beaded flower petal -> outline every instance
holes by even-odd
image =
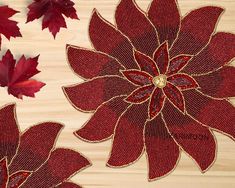
[[[45,122],[32,127],[21,133],[17,124],[15,109],[15,105],[11,104],[0,109],[0,183],[0,187],[3,188],[52,188],[50,187],[59,188],[63,188],[67,187],[74,188],[82,188],[72,182],[68,182],[69,178],[76,173],[90,166],[90,162],[83,156],[77,152],[69,149],[61,148],[55,148],[55,142],[63,126],[60,124],[52,122]]]

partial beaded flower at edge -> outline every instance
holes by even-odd
[[[69,178],[80,171],[90,166],[90,163],[87,159],[77,152],[69,149],[61,148],[55,148],[55,143],[60,132],[63,127],[61,124],[50,122],[41,123],[28,129],[22,133],[20,133],[16,118],[15,107],[13,103],[0,109],[0,187],[3,188],[66,188],[81,188],[80,186],[69,181]]]
[[[69,64],[75,73],[84,79],[83,83],[64,87],[64,93],[73,106],[80,111],[95,113],[90,120],[79,130],[75,132],[76,136],[88,142],[100,142],[109,139],[113,140],[112,148],[107,165],[111,167],[122,167],[132,164],[138,160],[145,151],[147,156],[149,171],[149,180],[157,179],[170,173],[176,167],[182,151],[189,155],[196,163],[202,172],[208,170],[215,162],[217,147],[213,131],[217,131],[235,140],[235,112],[234,107],[228,99],[235,96],[235,68],[229,65],[235,55],[235,34],[220,32],[215,33],[215,27],[223,9],[218,7],[210,6],[203,7],[192,11],[185,16],[181,17],[176,0],[153,0],[146,13],[141,10],[133,0],[121,0],[115,12],[116,25],[109,23],[94,9],[89,27],[89,35],[95,50],[91,50],[70,45],[66,46]]]

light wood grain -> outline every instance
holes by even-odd
[[[6,4],[22,12],[13,17],[19,22],[23,38],[12,39],[11,43],[4,39],[2,47],[1,56],[9,48],[18,57],[22,54],[29,56],[35,56],[40,54],[40,64],[39,68],[42,72],[36,78],[47,83],[47,86],[37,95],[36,99],[25,98],[24,101],[18,100],[8,95],[5,89],[0,88],[0,106],[12,102],[17,103],[17,113],[21,131],[39,122],[50,120],[61,122],[66,125],[58,141],[57,146],[68,147],[81,152],[89,158],[94,165],[71,179],[87,188],[125,187],[123,188],[153,188],[157,187],[166,188],[178,187],[183,188],[213,188],[235,188],[235,142],[223,135],[216,133],[218,145],[218,150],[217,159],[213,167],[206,173],[202,175],[192,160],[183,153],[179,164],[175,171],[170,175],[160,180],[149,183],[147,180],[147,167],[145,155],[135,164],[126,168],[118,169],[112,169],[105,166],[106,161],[110,150],[111,142],[109,141],[97,144],[92,144],[86,143],[78,139],[72,134],[75,130],[79,129],[82,125],[91,115],[82,113],[75,110],[66,99],[62,91],[61,86],[77,83],[82,81],[72,73],[66,62],[65,45],[67,43],[85,47],[91,47],[88,36],[88,24],[93,8],[97,8],[104,17],[111,22],[113,22],[114,12],[119,0],[75,0],[76,4],[76,8],[81,21],[76,21],[67,19],[68,26],[68,30],[62,29],[55,41],[48,30],[41,31],[41,21],[36,21],[25,25],[27,11],[26,7],[31,0],[3,0],[0,4]],[[226,31],[235,33],[235,0],[178,0],[182,15],[193,9],[207,5],[218,5],[226,9],[217,27],[217,31]],[[137,2],[143,10],[146,10],[150,0],[137,0]]]

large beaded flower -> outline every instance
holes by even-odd
[[[75,73],[86,81],[80,84],[64,87],[64,92],[71,103],[76,109],[86,112],[95,112],[90,120],[79,130],[75,132],[76,136],[88,142],[101,142],[113,138],[112,150],[107,165],[113,167],[121,167],[129,165],[137,161],[145,151],[149,165],[149,179],[153,180],[169,174],[176,166],[182,150],[196,162],[203,173],[212,165],[215,160],[217,145],[212,131],[217,131],[235,139],[235,109],[227,98],[235,96],[235,68],[229,65],[235,55],[235,35],[223,32],[214,33],[217,21],[223,10],[222,8],[210,6],[200,8],[192,11],[185,16],[181,17],[175,0],[153,0],[147,12],[143,12],[136,4],[134,0],[121,0],[115,12],[116,26],[110,23],[100,16],[96,9],[93,12],[89,28],[90,38],[95,50],[91,50],[70,45],[67,46],[68,61]]]
[[[69,181],[69,178],[80,171],[90,166],[90,162],[83,156],[77,152],[70,149],[62,148],[55,148],[55,143],[60,132],[63,127],[61,124],[53,122],[45,122],[32,127],[21,133],[17,124],[17,122],[14,103],[0,109],[0,187],[3,188],[73,188],[81,188],[80,186]]]

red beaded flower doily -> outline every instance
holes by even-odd
[[[17,124],[15,109],[15,105],[8,105],[0,109],[0,187],[3,188],[73,188],[81,188],[80,186],[68,181],[71,176],[90,166],[90,162],[79,153],[69,149],[61,148],[55,148],[55,142],[63,126],[60,124],[52,122],[45,122],[32,127],[21,133]]]
[[[91,50],[70,45],[66,46],[69,64],[76,74],[86,81],[80,84],[64,87],[64,92],[70,102],[76,109],[86,112],[95,112],[90,120],[79,130],[75,132],[76,136],[88,142],[100,142],[109,139],[113,139],[112,149],[107,165],[111,167],[121,167],[129,165],[137,161],[145,151],[149,166],[149,180],[157,179],[170,173],[176,166],[182,151],[188,154],[196,163],[203,173],[215,162],[217,147],[213,131],[217,131],[235,139],[235,112],[234,107],[227,98],[235,96],[235,68],[229,65],[235,55],[235,35],[223,32],[215,32],[215,27],[223,9],[218,7],[209,6],[200,8],[192,11],[182,18],[175,0],[153,0],[146,14],[132,0],[121,0],[115,12],[116,26],[110,23],[100,16],[97,10],[93,11],[89,29],[90,38],[95,50]]]

